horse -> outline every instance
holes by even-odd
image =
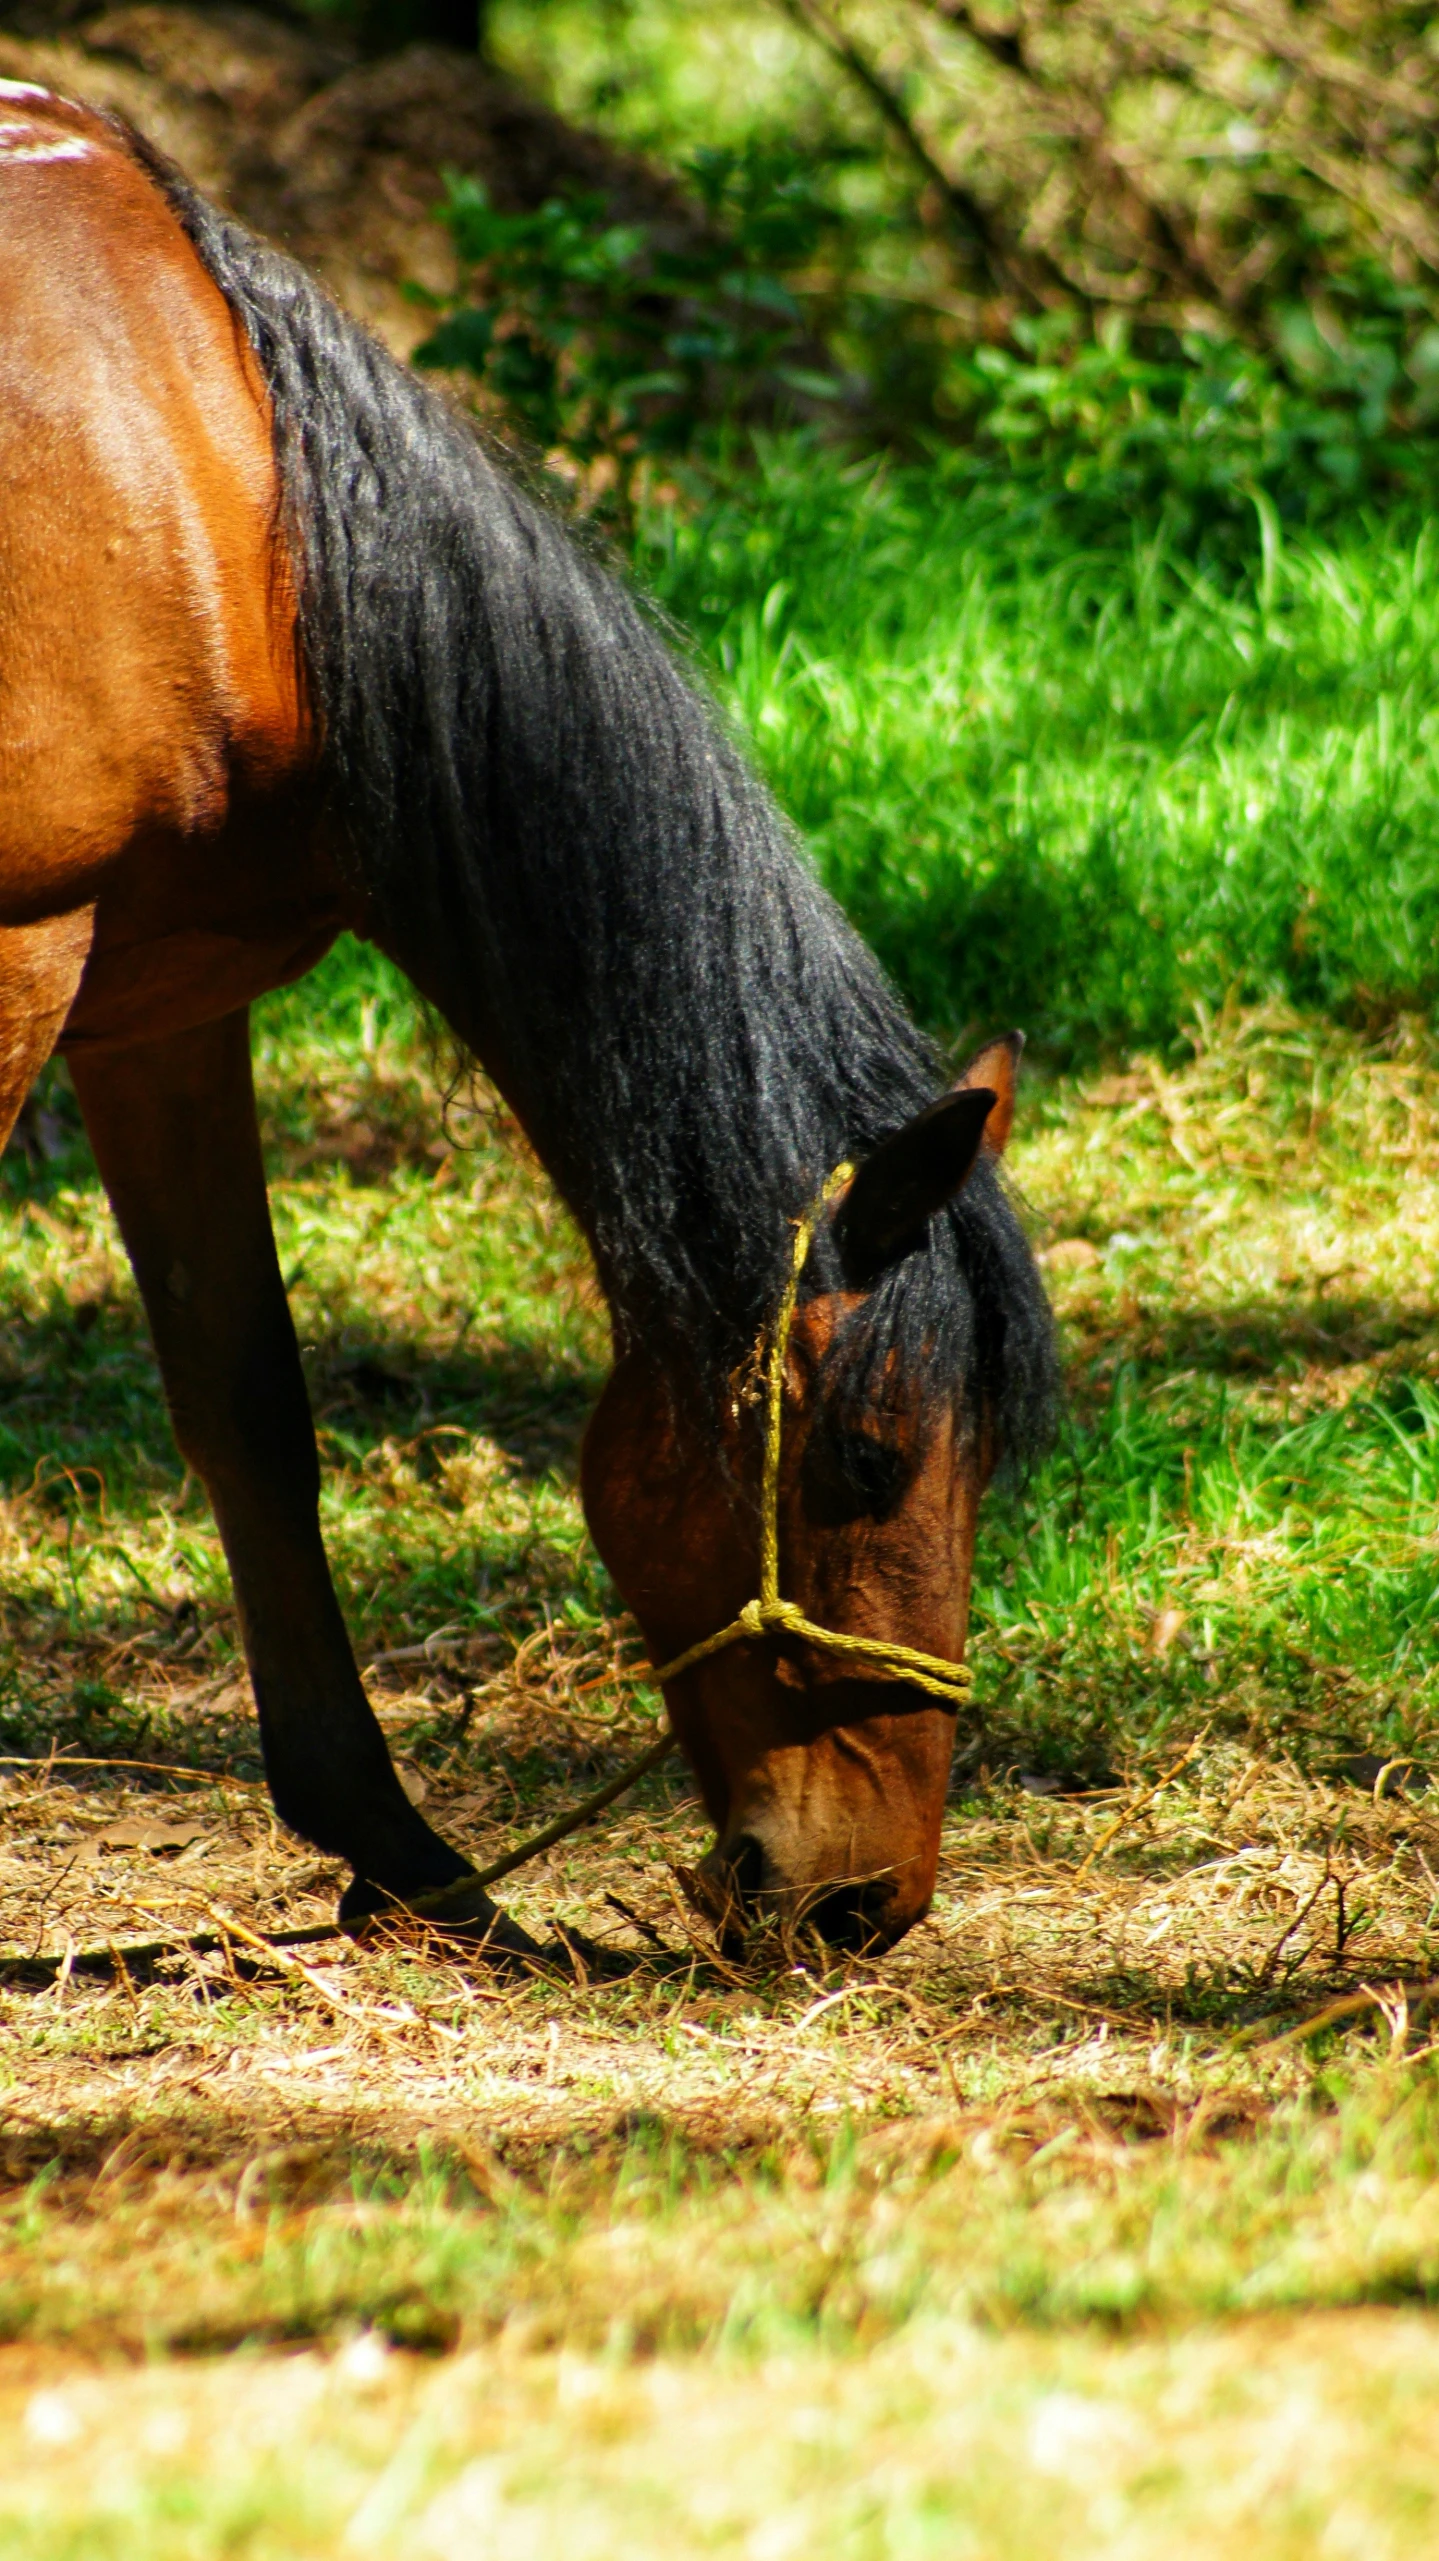
[[[493,456],[461,413],[394,360],[293,262],[225,218],[128,126],[29,84],[0,80],[0,1143],[48,1055],[63,1052],[145,1307],[180,1451],[206,1487],[228,1559],[272,1799],[282,1821],[350,1870],[336,1919],[349,1932],[409,1914],[523,1958],[533,1945],[405,1795],[360,1681],[319,1535],[317,1447],[270,1222],[250,1067],[248,1008],[353,931],[386,952],[502,1094],[586,1236],[610,1314],[615,1361],[583,1443],[580,1490],[594,1544],[642,1633],[716,1833],[705,1874],[739,1911],[807,1917],[834,1944],[891,1945],[930,1906],[960,1687],[909,1673],[963,1662],[978,1501],[998,1464],[1023,1469],[1044,1442],[1056,1395],[1051,1316],[999,1163],[1014,1117],[1019,1035],[988,1041],[956,1084],[818,880],[793,833],[656,618]],[[751,1615],[768,1500],[781,1614]],[[773,1434],[758,1377],[774,1367]]]

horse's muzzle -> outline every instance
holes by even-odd
[[[743,1830],[710,1852],[695,1873],[699,1901],[718,1928],[726,1950],[739,1953],[752,1930],[773,1921],[794,1931],[813,1930],[828,1945],[851,1952],[880,1952],[895,1943],[919,1915],[904,1909],[892,1877],[794,1881],[779,1871],[757,1833]]]

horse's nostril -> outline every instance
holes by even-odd
[[[753,1834],[741,1834],[726,1848],[725,1856],[734,1892],[742,1902],[750,1900],[761,1892],[764,1882],[766,1861],[763,1846]]]
[[[806,1918],[828,1944],[853,1952],[889,1945],[895,1933],[888,1916],[895,1899],[892,1888],[884,1883],[846,1885],[831,1892],[809,1908]]]
[[[754,1906],[764,1887],[766,1860],[763,1846],[755,1836],[739,1833],[730,1844],[716,1844],[689,1878],[686,1890],[696,1909],[718,1928],[723,1945],[736,1952],[741,1951]]]
[[[791,1920],[814,1931],[830,1945],[857,1953],[889,1947],[909,1924],[901,1914],[893,1880],[886,1876],[850,1882],[819,1893],[788,1885],[782,1874],[777,1876],[761,1839],[744,1831],[712,1849],[693,1877],[695,1905],[720,1929],[723,1942],[735,1952],[742,1949],[750,1928],[772,1902],[777,1913],[787,1911]]]

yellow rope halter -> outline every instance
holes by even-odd
[[[778,1509],[784,1366],[800,1280],[819,1214],[853,1177],[856,1168],[847,1161],[837,1166],[796,1228],[790,1273],[777,1316],[769,1356],[766,1397],[767,1411],[762,1500],[760,1593],[726,1626],[657,1669],[654,1677],[662,1683],[740,1640],[758,1638],[771,1631],[782,1631],[830,1652],[869,1663],[927,1691],[956,1709],[968,1700],[973,1680],[968,1666],[943,1660],[902,1644],[830,1630],[808,1619],[796,1604],[779,1597]]]

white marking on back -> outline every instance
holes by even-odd
[[[0,169],[20,163],[31,164],[81,160],[93,155],[95,146],[80,136],[57,137],[53,140],[36,136],[34,129],[0,125]],[[27,137],[23,140],[10,139],[21,134]]]
[[[22,81],[0,79],[0,98],[9,99],[27,98],[41,100],[55,100],[55,94],[38,85]]]

